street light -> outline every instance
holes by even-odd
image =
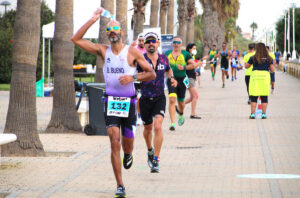
[[[296,59],[295,43],[295,7],[296,7],[295,3],[292,4],[293,12],[293,46],[292,59]]]
[[[5,14],[6,12],[6,7],[11,5],[11,3],[7,1],[2,1],[4,2],[0,3],[0,5],[5,7]]]
[[[284,59],[285,59],[287,55],[286,50],[286,38],[287,40],[286,32],[287,34],[286,29],[286,11],[284,11],[284,50],[283,55]]]

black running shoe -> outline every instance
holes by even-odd
[[[133,157],[132,154],[128,154],[130,155],[124,155],[123,162],[123,166],[125,169],[129,169],[132,165],[133,161]]]
[[[249,119],[255,119],[255,114],[251,114],[249,117]]]
[[[153,166],[151,168],[151,173],[159,173],[159,162],[157,160],[153,160],[152,162]]]
[[[152,163],[154,157],[154,153],[153,149],[150,151],[148,151],[148,157],[147,162],[149,167],[152,168],[153,164]]]
[[[126,198],[125,187],[120,185],[117,187],[117,190],[114,197],[117,198]]]

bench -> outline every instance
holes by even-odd
[[[1,145],[3,145],[17,140],[17,136],[14,134],[0,134],[0,168],[1,166]]]

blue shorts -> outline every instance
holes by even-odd
[[[275,71],[274,73],[270,73],[271,81],[271,82],[275,82]]]
[[[195,70],[199,77],[201,74],[201,68],[199,67]]]

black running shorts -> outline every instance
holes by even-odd
[[[171,82],[169,78],[167,81],[167,84],[169,93],[169,97],[177,96],[177,100],[183,102],[185,98],[186,88],[186,87],[183,82],[183,81],[185,77],[180,77],[182,78],[175,77],[175,79],[177,82],[177,87],[175,87],[171,86]]]
[[[136,122],[137,118],[136,111],[136,98],[132,98],[131,101],[129,110],[129,114],[127,118],[114,116],[108,116],[107,113],[107,97],[105,98],[104,115],[106,127],[107,128],[115,126],[116,127],[121,128],[122,136],[124,136],[128,138],[134,138],[135,133],[136,129]]]
[[[139,101],[140,103],[140,108],[141,118],[143,122],[144,125],[148,125],[153,123],[153,117],[155,117],[157,115],[162,115],[164,118],[165,113],[166,103],[166,99],[165,95],[163,95],[153,98],[149,98],[141,97]]]

